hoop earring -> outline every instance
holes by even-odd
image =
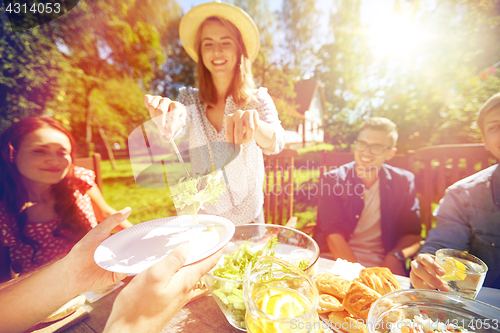
[[[15,150],[13,146],[9,143],[9,159],[11,163],[14,163],[14,154],[16,150]]]

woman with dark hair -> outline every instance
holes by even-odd
[[[67,254],[73,245],[98,223],[115,212],[105,201],[94,181],[95,177],[94,172],[74,165],[75,142],[70,132],[56,120],[42,117],[38,118],[33,117],[20,120],[9,127],[1,136],[0,145],[0,281],[8,280],[13,274],[24,274]],[[130,226],[130,222],[124,221],[120,229]]]
[[[179,30],[180,39],[185,50],[192,59],[197,62],[197,73],[198,89],[181,88],[177,101],[173,102],[168,98],[146,95],[144,99],[145,105],[165,139],[181,136],[189,124],[189,141],[190,153],[194,148],[207,146],[211,160],[208,165],[222,165],[231,155],[227,145],[219,145],[210,143],[224,142],[239,145],[241,149],[237,157],[224,167],[228,187],[215,205],[204,204],[204,213],[221,216],[229,219],[237,225],[254,222],[263,223],[263,183],[265,174],[264,169],[263,154],[277,154],[283,149],[285,142],[285,133],[280,121],[273,101],[264,86],[256,89],[251,70],[252,61],[257,57],[260,44],[259,31],[250,16],[238,7],[226,3],[212,2],[193,7],[181,20]],[[198,156],[190,156],[194,174],[201,174],[208,164]]]

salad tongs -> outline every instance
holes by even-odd
[[[192,178],[179,151],[177,146],[174,141],[173,138],[170,138],[169,140],[174,149],[181,164],[184,170],[187,179],[191,179]]]

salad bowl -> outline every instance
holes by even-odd
[[[313,275],[319,255],[319,247],[313,239],[301,231],[280,225],[264,224],[248,224],[235,227],[235,232],[226,249],[225,254],[216,267],[206,274],[203,279],[214,299],[231,325],[246,332],[245,320],[246,310],[243,297],[243,280],[247,269],[251,268],[258,258],[268,255],[272,255],[302,269],[309,275]]]

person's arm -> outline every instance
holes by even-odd
[[[277,142],[275,130],[272,125],[262,120],[259,120],[258,126],[254,136],[256,142],[263,150],[270,151],[274,151],[276,148]]]
[[[276,154],[282,151],[285,145],[285,131],[281,123],[275,103],[267,91],[267,89],[260,87],[257,92],[257,97],[260,103],[257,110],[259,114],[260,123],[259,124],[259,129],[256,134],[255,137],[257,143],[262,149],[265,154]]]
[[[405,259],[413,257],[417,253],[420,248],[420,244],[422,240],[421,235],[408,234],[400,238],[397,243],[396,246],[387,253],[381,266],[389,268],[393,274],[405,276],[407,274],[406,271],[405,262],[395,256],[396,251],[401,253]]]
[[[444,291],[449,291],[449,286],[437,277],[445,274],[441,267],[435,263],[433,258],[429,254],[441,248],[452,248],[463,251],[469,250],[471,231],[469,223],[470,218],[468,212],[465,207],[468,207],[473,199],[468,196],[468,192],[458,187],[447,189],[444,195],[434,213],[436,217],[436,226],[430,230],[417,258],[411,263],[410,281],[415,288],[432,289],[438,289]]]
[[[327,242],[330,253],[334,256],[335,259],[342,259],[346,260],[350,262],[357,262],[357,259],[346,241],[343,235],[337,233],[335,234],[331,234],[326,237]]]
[[[408,235],[414,235],[421,236],[422,222],[420,215],[420,206],[415,185],[415,177],[413,173],[407,172],[406,189],[401,195],[401,199],[404,200],[402,204],[399,216],[397,220],[398,224],[397,225],[399,238]],[[402,240],[398,249],[401,249],[412,244],[410,244]],[[409,242],[411,243],[411,237]],[[416,241],[416,238],[412,238]]]
[[[407,171],[405,178],[405,191],[395,199],[402,200],[400,213],[397,219],[397,238],[394,246],[386,254],[381,266],[389,268],[393,274],[407,276],[406,266],[406,262],[395,256],[395,253],[400,253],[406,259],[415,256],[420,248],[421,236],[421,229],[420,206],[416,191],[413,174]]]
[[[349,212],[347,212],[345,207],[351,206],[344,201],[353,199],[348,197],[342,197],[346,192],[346,181],[341,180],[337,170],[327,173],[320,177],[320,181],[318,185],[321,189],[318,200],[318,219],[315,231],[315,238],[325,238],[326,244],[330,253],[334,256],[335,259],[339,258],[347,260],[351,262],[357,262],[356,258],[348,244],[345,236],[351,233],[354,228],[348,224],[352,221],[348,218]],[[323,242],[323,239],[318,239],[319,242]]]
[[[178,311],[192,298],[194,292],[193,288],[199,279],[217,264],[225,249],[221,249],[217,253],[198,263],[182,267],[188,257],[189,247],[179,246],[169,256],[134,278],[120,293],[116,299],[110,316],[107,322],[104,332],[159,332]]]
[[[276,142],[276,134],[272,125],[264,121],[259,119],[259,113],[255,110],[247,110],[245,111],[239,110],[225,117],[226,138],[227,142],[233,142],[238,145],[249,142],[253,139],[255,139],[257,144],[264,150],[275,150]]]
[[[103,221],[112,215],[117,212],[117,211],[110,206],[105,200],[101,192],[97,186],[93,186],[87,193],[91,199],[92,204],[96,218],[99,223]],[[114,228],[115,231],[119,231],[134,225],[126,219],[125,221],[121,222],[118,226]]]
[[[41,321],[71,299],[84,292],[103,288],[125,278],[127,274],[109,272],[99,267],[94,261],[93,255],[97,246],[109,236],[111,230],[130,215],[130,208],[125,208],[104,221],[93,229],[79,241],[65,257],[29,275],[12,280],[0,286],[0,304],[9,304],[9,306],[0,306],[0,332],[22,332]]]
[[[267,154],[277,154],[284,148],[285,140],[285,132],[279,119],[275,104],[265,88],[260,88],[257,92],[257,96],[258,103],[257,110],[239,110],[231,115],[226,115],[225,121],[226,139],[229,142],[233,142],[238,145],[249,142],[254,138],[258,146],[262,148],[263,152]]]
[[[430,230],[423,246],[420,252],[435,253],[438,249],[445,248],[451,248],[463,251],[468,251],[472,234],[470,223],[471,219],[468,208],[475,199],[469,196],[469,193],[461,188],[453,188],[446,191],[438,206],[434,212],[436,219],[436,226]]]

